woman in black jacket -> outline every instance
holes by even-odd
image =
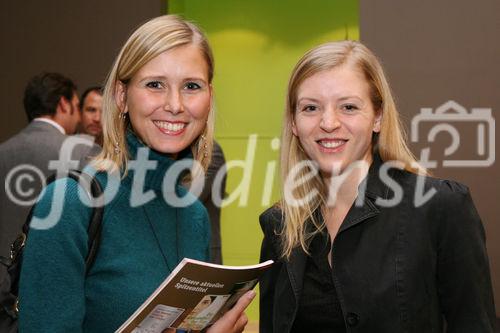
[[[282,137],[281,163],[282,167],[283,197],[280,203],[263,213],[260,218],[264,236],[260,260],[274,259],[277,263],[262,278],[260,283],[260,332],[419,332],[494,332],[495,314],[483,227],[467,188],[459,183],[429,177],[408,149],[390,89],[380,64],[372,52],[358,42],[346,41],[323,44],[309,51],[297,64],[290,78]]]

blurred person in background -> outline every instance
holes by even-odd
[[[98,86],[94,86],[86,89],[80,99],[80,103],[81,121],[80,121],[78,133],[81,134],[87,135],[94,139],[96,144],[102,147],[102,125],[101,121],[102,109],[102,87]]]
[[[75,85],[72,80],[58,73],[42,73],[33,77],[27,84],[24,94],[24,107],[29,123],[24,129],[0,145],[0,177],[5,183],[0,188],[0,256],[8,256],[10,245],[21,231],[22,226],[35,199],[40,192],[47,177],[55,172],[55,169],[49,169],[49,162],[59,160],[61,147],[75,132],[80,119],[79,102]],[[79,161],[77,169],[82,169],[99,150],[91,144],[77,144],[72,151],[72,159]],[[18,172],[14,172],[16,168],[21,168]],[[22,199],[23,203],[16,199]]]

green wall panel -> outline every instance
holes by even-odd
[[[254,139],[255,153],[253,159],[247,202],[243,202],[238,198],[222,209],[222,242],[224,263],[230,265],[242,265],[253,264],[258,261],[260,244],[262,237],[258,222],[258,215],[279,198],[278,152],[275,138],[279,137],[287,83],[290,72],[297,61],[311,47],[327,41],[359,38],[358,21],[358,1],[333,1],[321,0],[305,1],[291,0],[287,1],[195,0],[169,0],[167,12],[179,14],[200,25],[207,34],[214,52],[216,68],[214,82],[217,115],[216,138],[223,148],[227,161],[245,160],[248,151],[253,146],[248,144],[251,134]],[[230,196],[242,181],[244,172],[241,167],[229,169],[227,191]],[[257,302],[253,302],[248,312],[251,322],[258,319]],[[269,169],[274,165],[274,180],[270,176]]]

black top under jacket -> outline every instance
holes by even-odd
[[[342,333],[346,332],[344,319],[333,281],[331,266],[328,262],[328,256],[331,249],[331,240],[325,228],[322,231],[315,234],[309,246],[310,256],[308,256],[303,281],[302,294],[291,332],[294,333],[313,332],[318,333]]]

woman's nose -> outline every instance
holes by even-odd
[[[322,115],[322,116],[320,124],[320,128],[324,130],[324,131],[331,132],[340,127],[340,123],[338,115],[335,109],[333,108],[327,108]]]
[[[168,91],[165,95],[166,95],[164,105],[164,110],[168,112],[170,112],[174,114],[177,114],[183,111],[182,95],[177,91],[175,90],[170,90],[172,91]]]

